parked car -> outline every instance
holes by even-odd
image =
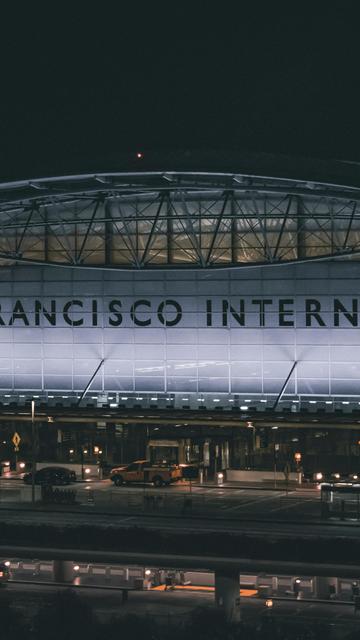
[[[170,464],[154,465],[148,460],[138,460],[128,465],[124,465],[112,469],[110,473],[110,478],[117,487],[125,484],[138,483],[152,483],[155,487],[159,488],[165,485],[168,485],[181,479],[182,473],[179,466]]]
[[[76,475],[74,471],[63,467],[48,466],[50,467],[45,467],[36,471],[35,476],[35,484],[58,485],[66,485],[76,481]],[[32,484],[32,472],[31,472],[24,475],[23,479],[26,484]]]
[[[0,564],[0,585],[5,584],[7,583],[11,576],[9,568],[6,563],[2,562]]]

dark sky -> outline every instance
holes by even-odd
[[[228,2],[174,2],[122,2],[90,3],[48,3],[42,6],[31,2],[26,10],[19,4],[1,15],[0,175],[23,175],[28,167],[43,167],[49,171],[81,164],[83,158],[98,158],[138,149],[201,149],[224,148],[327,158],[360,159],[359,58],[357,2]]]

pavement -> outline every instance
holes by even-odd
[[[106,513],[120,513],[128,515],[148,514],[154,516],[184,516],[202,518],[211,517],[215,519],[242,519],[248,517],[276,520],[321,521],[320,490],[316,487],[299,487],[287,489],[258,486],[250,486],[239,483],[227,483],[222,486],[216,486],[212,484],[197,484],[185,482],[157,489],[149,485],[115,487],[110,480],[88,482],[78,482],[70,487],[76,491],[76,504],[68,507],[59,505],[63,510],[84,511],[88,510]],[[21,502],[20,489],[22,485],[20,479],[1,477],[0,482],[0,510],[6,507],[23,510],[29,507],[29,503]],[[40,508],[52,510],[56,505],[48,505],[42,504]]]
[[[102,480],[94,480],[90,482],[81,481],[66,487],[57,488],[56,494],[60,499],[64,491],[70,489],[76,493],[75,503],[68,504],[37,502],[34,507],[38,510],[73,512],[88,512],[108,514],[121,514],[125,516],[142,516],[208,519],[217,520],[238,520],[251,519],[260,521],[298,523],[331,524],[335,523],[358,527],[359,523],[357,505],[348,497],[343,515],[337,501],[337,513],[329,516],[328,520],[323,520],[320,486],[308,484],[286,487],[256,486],[243,483],[224,483],[224,485],[202,484],[185,481],[158,489],[150,485],[129,485],[117,487],[108,479]],[[25,510],[31,508],[31,491],[24,497],[22,478],[14,476],[0,478],[0,509]]]

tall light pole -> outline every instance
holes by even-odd
[[[247,428],[253,429],[252,430],[252,462],[253,470],[255,467],[255,461],[256,441],[256,428],[252,421],[248,421],[247,424]]]
[[[35,402],[33,399],[31,402],[31,412],[32,434],[32,502],[34,505],[35,499],[35,485],[36,463],[36,454],[35,431]]]

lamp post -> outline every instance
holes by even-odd
[[[294,460],[295,460],[298,477],[298,484],[300,485],[302,480],[301,475],[301,469],[300,465],[302,457],[301,453],[299,452],[295,452],[294,455]]]
[[[280,449],[280,444],[278,443],[274,443],[274,488],[277,488],[277,455]]]
[[[81,445],[80,449],[81,463],[81,477],[83,481],[84,479],[84,452],[82,444]]]
[[[32,435],[32,504],[36,503],[35,502],[35,485],[36,463],[36,453],[35,430],[35,402],[33,399],[31,402],[31,413]]]
[[[247,428],[251,429],[252,431],[252,460],[253,470],[255,467],[255,460],[256,440],[256,428],[252,421],[248,421],[247,424]]]

